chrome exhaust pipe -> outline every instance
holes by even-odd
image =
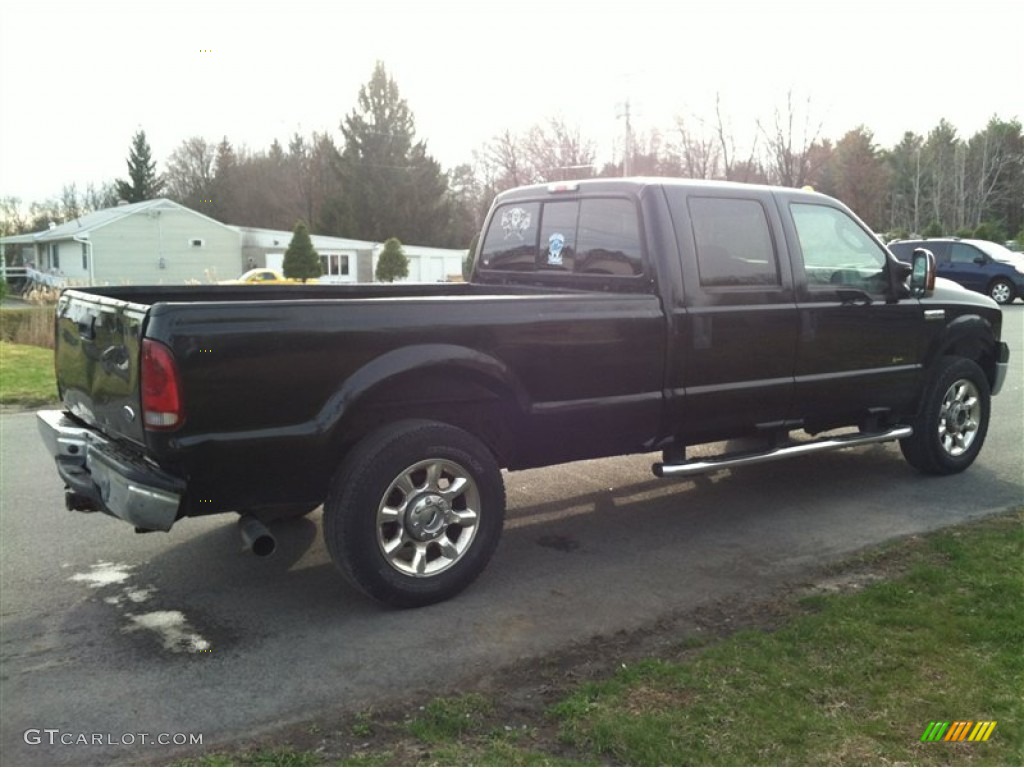
[[[242,541],[246,548],[250,550],[258,557],[265,557],[271,555],[276,549],[276,539],[263,522],[251,514],[244,514],[238,519]]]

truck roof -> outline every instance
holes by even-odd
[[[747,189],[782,193],[788,196],[798,195],[826,199],[832,199],[809,188],[796,188],[730,181],[693,179],[668,177],[609,177],[561,181],[523,186],[508,190],[499,194],[494,203],[547,195],[581,193],[606,193],[636,195],[648,186],[662,186],[685,187],[709,191],[717,190],[732,191]]]

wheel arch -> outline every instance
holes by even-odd
[[[929,369],[944,357],[953,356],[972,360],[983,370],[991,388],[996,383],[998,351],[995,333],[989,321],[979,315],[962,315],[951,322],[944,333],[932,342],[925,359],[925,368]]]
[[[452,425],[474,435],[492,451],[500,466],[507,466],[513,461],[519,446],[517,426],[529,409],[525,391],[507,365],[491,356],[470,348],[444,344],[433,344],[398,348],[376,358],[347,378],[327,408],[331,450],[338,461],[367,434],[390,422],[409,419],[423,419]]]

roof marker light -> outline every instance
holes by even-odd
[[[547,187],[548,193],[571,192],[576,192],[579,188],[579,183],[575,181],[565,181],[561,182],[550,183]]]

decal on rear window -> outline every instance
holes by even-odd
[[[517,207],[503,212],[501,220],[501,225],[504,231],[505,240],[515,235],[520,240],[524,239],[523,233],[529,228],[531,221],[531,217],[529,212],[522,208]]]
[[[554,266],[560,266],[563,264],[562,253],[565,243],[565,235],[555,232],[548,238],[549,245],[547,257],[547,264]]]

